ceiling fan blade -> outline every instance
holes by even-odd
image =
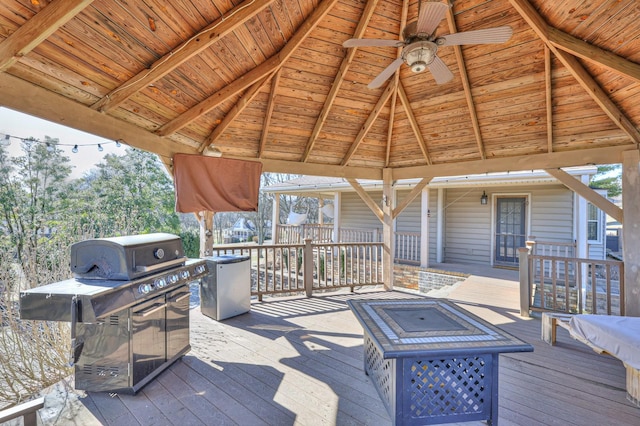
[[[499,27],[477,30],[451,34],[444,36],[438,37],[437,43],[440,46],[479,44],[486,44],[503,43],[507,41],[511,38],[513,32],[511,26],[503,26]]]
[[[404,42],[397,40],[371,39],[350,39],[343,42],[343,47],[347,48],[354,47],[384,47],[388,46],[393,47],[399,47],[405,44]]]
[[[453,78],[453,74],[444,62],[437,56],[435,56],[433,61],[428,66],[428,67],[434,78],[437,84],[443,84],[448,82]]]
[[[449,7],[449,6],[443,3],[430,1],[424,3],[419,13],[416,28],[417,33],[423,33],[431,35],[435,30],[444,17],[445,14]]]
[[[370,89],[374,89],[379,87],[387,80],[391,77],[396,70],[400,67],[403,62],[403,58],[399,58],[394,61],[388,66],[373,80],[366,86]]]

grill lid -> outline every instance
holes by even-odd
[[[180,237],[166,233],[149,234],[85,240],[71,245],[71,269],[76,278],[93,279],[103,279],[129,281],[152,273],[183,265],[186,259]]]

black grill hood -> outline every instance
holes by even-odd
[[[180,237],[166,233],[149,234],[85,240],[71,245],[71,270],[76,278],[127,281],[184,264],[186,259]]]

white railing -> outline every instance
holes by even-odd
[[[11,408],[0,411],[0,424],[6,424],[4,423],[18,418],[22,418],[22,424],[25,426],[36,426],[38,423],[37,411],[43,408],[45,403],[44,396],[30,401],[26,402]]]
[[[420,264],[420,253],[421,233],[395,233],[395,257],[394,261],[401,263],[416,264]]]

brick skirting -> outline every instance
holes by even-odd
[[[464,280],[470,275],[462,273],[445,271],[427,268],[422,268],[417,266],[394,264],[394,286],[418,291],[422,293],[427,293],[431,291],[438,290],[444,287],[453,285],[460,281]]]

